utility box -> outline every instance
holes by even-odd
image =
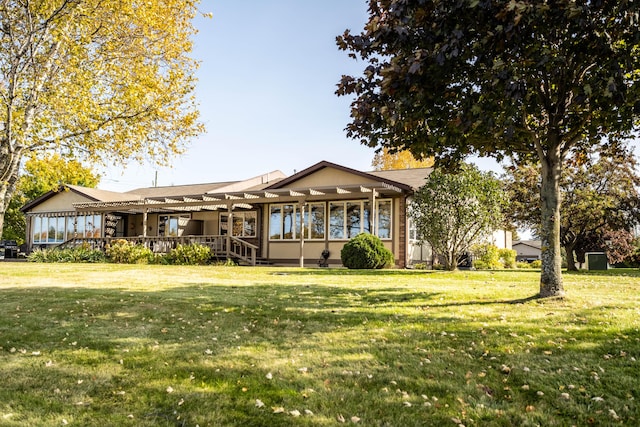
[[[587,252],[585,256],[588,271],[589,270],[608,270],[609,265],[607,257],[604,252]]]

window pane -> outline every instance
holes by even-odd
[[[158,218],[158,236],[165,236],[167,230],[166,230],[168,222],[168,216],[163,215],[159,215]]]
[[[86,216],[82,215],[77,217],[76,225],[77,237],[81,237],[80,238],[84,237],[85,227],[85,217]]]
[[[269,227],[270,225],[269,233],[270,239],[282,239],[282,206],[271,206],[270,217],[270,222]]]
[[[308,224],[309,230],[308,236],[312,239],[323,239],[325,235],[325,208],[324,204],[312,204],[309,209],[310,211],[307,215],[310,219],[304,223]]]
[[[371,233],[372,229],[373,217],[371,211],[371,205],[369,201],[365,201],[363,210],[362,215],[362,220],[363,232],[370,233]]]
[[[76,217],[67,217],[66,220],[66,233],[67,239],[70,239],[75,237],[75,225]]]
[[[378,203],[377,220],[378,218],[377,229],[377,235],[382,239],[387,239],[391,238],[391,201],[381,201]]]
[[[243,229],[244,215],[241,213],[234,213],[232,216],[232,236],[243,236]]]
[[[283,205],[283,239],[294,239],[294,231],[295,210],[293,205]]]
[[[340,239],[344,238],[344,203],[329,203],[329,211],[330,219],[329,217],[330,237],[332,239]]]
[[[41,226],[42,218],[40,217],[34,217],[33,220],[33,242],[35,243],[39,243],[41,238]]]
[[[97,238],[101,237],[102,219],[102,215],[94,215],[94,232],[93,237]]]
[[[47,240],[48,228],[48,219],[50,218],[44,217],[41,219],[41,223],[40,242],[42,243],[46,243],[48,239]]]
[[[95,227],[93,215],[88,215],[84,218],[86,218],[85,235],[85,237],[93,237]]]
[[[257,212],[246,212],[244,215],[244,237],[256,237],[256,232]]]
[[[56,218],[49,218],[48,225],[49,225],[48,230],[47,242],[53,243],[55,242],[56,234],[56,225],[57,223]]]
[[[57,219],[56,232],[56,242],[60,242],[58,243],[64,242],[65,230],[65,218],[63,217],[58,217]]]
[[[351,238],[355,236],[361,232],[361,202],[347,202],[347,212],[346,216],[347,224],[347,238]]]
[[[177,237],[178,235],[178,218],[176,217],[169,217],[169,219],[167,227],[167,236],[173,237]]]

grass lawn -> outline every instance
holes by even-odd
[[[334,269],[144,266],[13,263],[0,263],[0,426],[332,426],[343,425],[384,426],[572,426],[640,425],[640,272],[629,270],[564,275],[567,298],[547,300],[530,299],[538,291],[539,271],[468,272],[382,271],[369,272]]]

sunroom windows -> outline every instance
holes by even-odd
[[[41,216],[37,215],[32,217],[32,236],[34,244],[59,244],[76,237],[83,238],[97,238],[101,237],[102,225],[102,215],[54,216]]]
[[[326,203],[306,203],[304,210],[304,219],[301,225],[301,216],[302,210],[299,204],[281,204],[271,205],[270,210],[269,236],[271,240],[292,240],[301,238],[299,233],[303,232],[305,240],[323,239],[327,236],[329,240],[347,240],[358,234],[365,232],[375,234],[382,239],[391,239],[391,200],[376,200],[376,210],[371,210],[371,202],[367,200],[354,200],[352,201],[335,201]]]

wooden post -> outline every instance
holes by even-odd
[[[148,218],[148,207],[147,209],[145,205],[143,212],[143,231],[142,235],[145,240],[147,236]]]
[[[300,213],[300,228],[299,232],[300,244],[300,255],[299,262],[302,269],[304,266],[304,244],[305,222],[304,218],[305,210],[305,205],[306,205],[305,201],[299,201]]]

